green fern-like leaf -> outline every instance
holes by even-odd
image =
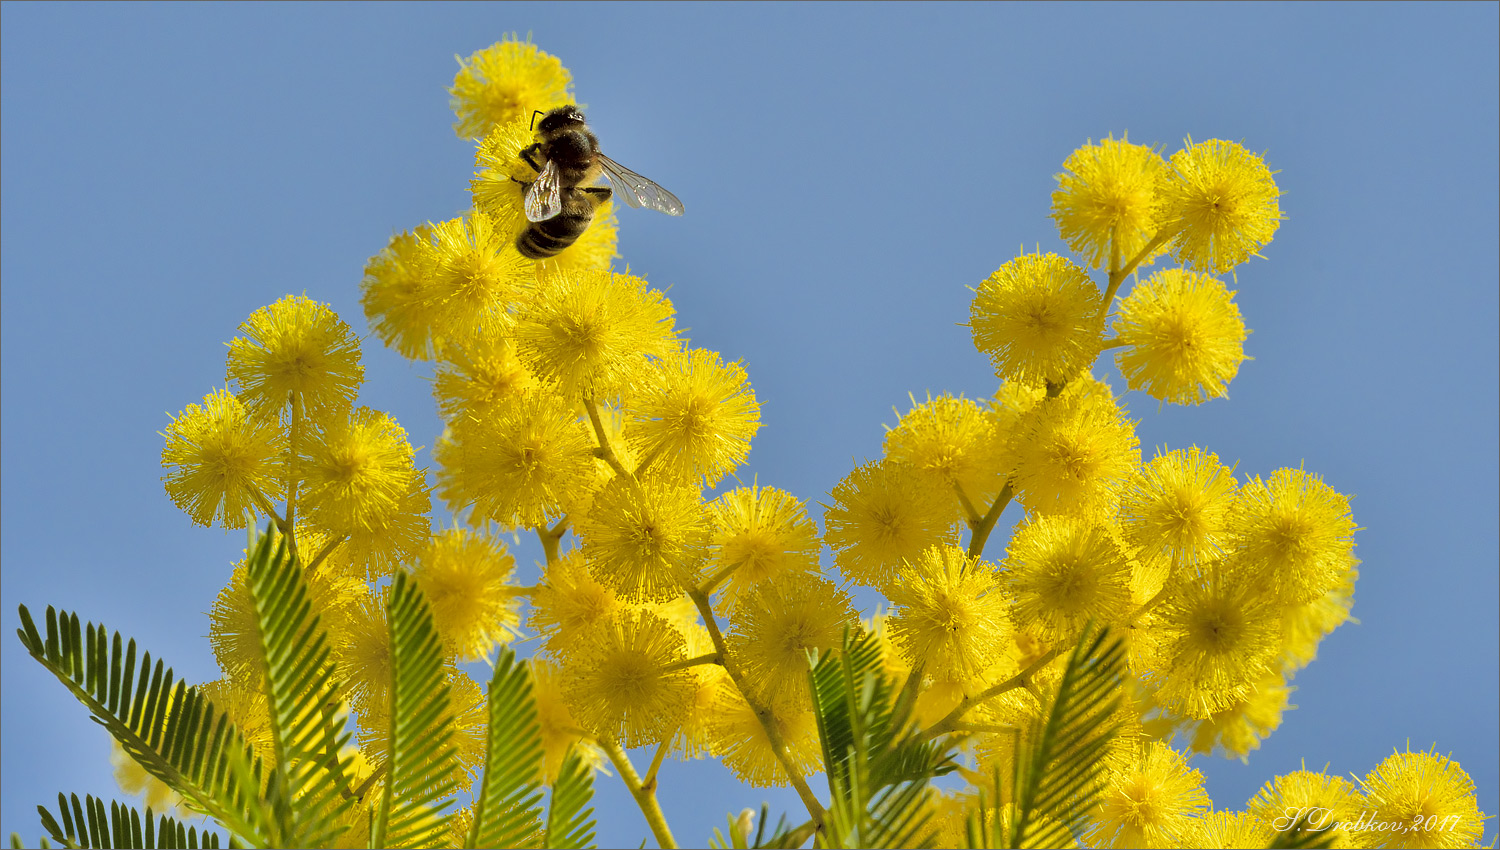
[[[250,845],[272,846],[273,817],[270,808],[260,801],[263,768],[242,735],[224,715],[173,674],[159,658],[153,666],[149,652],[141,655],[137,674],[137,648],[133,639],[126,646],[118,631],[111,638],[104,626],[90,623],[82,629],[77,615],[47,607],[45,637],[39,632],[26,606],[20,606],[22,628],[17,631],[28,652],[67,686],[133,758],[147,770]]]
[[[1112,718],[1121,698],[1121,683],[1125,670],[1125,648],[1122,640],[1112,637],[1107,629],[1086,630],[1070,657],[1053,696],[1025,743],[1018,742],[1013,783],[1014,808],[1003,836],[994,834],[1002,831],[1004,819],[981,812],[981,817],[992,824],[992,837],[1004,840],[1002,846],[1019,848],[1068,846],[1081,832],[1097,794],[1104,750],[1116,731]]]
[[[763,803],[758,817],[755,821],[755,836],[748,835],[748,825],[743,819],[753,814],[752,810],[743,810],[740,816],[728,815],[728,838],[715,827],[714,836],[710,839],[709,846],[717,850],[763,848],[767,850],[800,847],[813,832],[806,826],[795,830],[790,827],[784,814],[779,817],[777,824],[768,837],[766,833],[769,811],[768,804]]]
[[[405,573],[397,572],[389,602],[389,615],[392,670],[388,779],[372,837],[374,847],[433,847],[447,838],[449,816],[442,811],[454,802],[449,798],[456,789],[457,758],[449,716],[449,688],[444,681],[443,652],[428,604],[420,591]]]
[[[542,796],[543,775],[542,770],[543,754],[530,674],[508,648],[498,657],[488,690],[488,723],[485,768],[479,794],[474,803],[474,820],[466,846],[528,848],[541,847],[539,806]]]
[[[882,670],[879,645],[871,634],[846,634],[843,651],[818,658],[811,673],[814,706],[823,745],[823,756],[831,794],[827,817],[818,838],[819,846],[884,848],[930,846],[935,836],[922,802],[931,778],[952,771],[952,761],[939,745],[924,740],[911,725],[908,707],[897,703],[895,687]]]
[[[68,847],[91,848],[136,848],[143,850],[158,848],[220,848],[220,837],[215,833],[186,825],[164,815],[153,820],[151,809],[147,809],[144,817],[134,808],[112,800],[107,810],[103,801],[90,795],[81,802],[76,794],[69,797],[58,794],[58,807],[61,823],[43,806],[38,806],[44,827],[54,839]]]
[[[336,710],[338,701],[327,639],[312,608],[302,567],[291,558],[284,539],[274,542],[271,534],[262,535],[249,559],[247,584],[263,662],[263,681],[267,696],[275,757],[267,793],[275,814],[274,846],[322,846],[330,843],[343,830],[338,818],[353,804],[339,766],[338,753],[349,740],[345,716]]]
[[[592,770],[576,748],[569,752],[559,770],[559,774],[553,785],[546,826],[546,846],[555,850],[562,848],[593,848],[595,825],[592,817],[593,809],[588,807],[593,795]]]

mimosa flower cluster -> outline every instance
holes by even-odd
[[[377,337],[407,358],[431,362],[434,398],[444,421],[427,471],[391,416],[358,404],[362,363],[357,335],[326,305],[291,295],[251,315],[230,344],[224,386],[184,410],[165,430],[166,492],[198,524],[237,528],[268,518],[292,544],[333,647],[359,734],[345,757],[357,780],[379,787],[392,671],[383,599],[394,571],[408,571],[430,601],[446,654],[465,791],[482,759],[483,693],[458,663],[481,659],[522,633],[540,638],[532,666],[549,780],[571,748],[612,764],[636,796],[663,847],[670,836],[652,792],[663,759],[716,757],[750,785],[791,784],[818,817],[808,778],[822,766],[809,688],[807,651],[836,652],[849,628],[880,636],[889,673],[916,697],[918,723],[964,751],[969,790],[929,795],[942,846],[962,846],[969,802],[1012,769],[1015,730],[1039,714],[1066,652],[1090,624],[1106,624],[1128,640],[1130,685],[1086,844],[1111,847],[1264,846],[1289,808],[1323,807],[1352,824],[1364,810],[1391,824],[1437,814],[1442,830],[1337,832],[1337,846],[1472,846],[1484,827],[1470,781],[1456,763],[1431,752],[1393,754],[1358,785],[1306,770],[1273,780],[1241,812],[1214,810],[1188,752],[1244,757],[1280,724],[1295,673],[1315,658],[1318,642],[1349,618],[1358,567],[1349,497],[1301,467],[1243,472],[1205,447],[1142,451],[1125,400],[1093,371],[1110,351],[1128,387],[1163,403],[1193,405],[1224,397],[1242,362],[1248,333],[1224,276],[1259,255],[1280,227],[1279,189],[1263,158],[1228,140],[1190,141],[1169,156],[1122,138],[1086,144],[1064,160],[1051,212],[1073,257],[1041,252],[1014,257],[977,285],[967,327],[999,381],[992,398],[928,395],[887,431],[882,456],[858,465],[827,495],[819,527],[805,502],[771,485],[732,486],[761,422],[759,404],[744,369],[683,335],[668,297],[616,263],[617,220],[605,204],[578,242],[547,261],[522,258],[523,185],[537,174],[518,153],[533,142],[532,113],[576,102],[569,71],[533,44],[509,39],[465,59],[451,90],[459,135],[477,142],[472,210],[452,220],[418,225],[392,239],[365,267],[362,304]],[[224,674],[213,696],[244,730],[265,729],[240,566],[213,605],[211,639]],[[535,533],[547,557],[535,586],[520,586],[502,534]],[[855,610],[851,586],[875,589],[889,602],[874,615]],[[624,749],[657,748],[643,780]],[[1004,552],[986,545],[1002,518],[1014,527]],[[433,496],[460,524],[432,531]],[[354,847],[368,813],[356,806],[344,840]]]

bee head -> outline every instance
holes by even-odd
[[[537,132],[545,136],[566,129],[585,126],[584,114],[575,105],[567,105],[542,113],[538,110],[533,115],[533,124]],[[543,114],[540,123],[536,122],[536,114]]]

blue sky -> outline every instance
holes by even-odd
[[[1047,212],[1054,175],[1073,148],[1111,134],[1176,151],[1184,137],[1240,140],[1277,170],[1286,220],[1262,259],[1239,268],[1237,301],[1252,335],[1230,399],[1183,409],[1127,394],[1143,448],[1205,446],[1250,475],[1301,464],[1353,498],[1361,572],[1353,615],[1295,680],[1294,710],[1248,762],[1195,758],[1219,807],[1239,809],[1263,782],[1300,766],[1362,776],[1395,748],[1438,746],[1475,777],[1481,810],[1499,812],[1497,762],[1497,235],[1497,4],[896,5],[4,4],[0,9],[1,160],[0,421],[0,615],[12,635],[18,604],[65,607],[135,637],[191,681],[216,677],[205,614],[245,541],[242,533],[197,528],[165,498],[159,480],[160,431],[174,414],[223,383],[224,345],[248,313],[292,292],[327,302],[364,335],[358,288],[364,262],[394,233],[465,209],[473,145],[453,135],[445,90],[463,56],[518,31],[564,61],[609,155],[668,186],[688,207],[682,219],[622,211],[620,251],[631,268],[668,292],[693,343],[744,363],[762,406],[763,425],[741,478],[784,488],[815,505],[856,462],[872,456],[912,393],[992,394],[997,381],[965,329],[971,288],[1024,247],[1063,250]],[[105,732],[8,637],[0,641],[0,834],[40,835],[34,807],[63,791],[115,797]],[[773,811],[799,811],[791,793],[740,787],[720,765],[669,763],[662,776],[664,808],[681,843],[702,846],[727,813],[770,800]],[[362,402],[394,414],[418,445],[430,446],[440,428],[423,370],[368,340]],[[600,778],[601,844],[635,846],[649,833],[617,780]],[[541,558],[530,544],[515,549],[522,565]]]

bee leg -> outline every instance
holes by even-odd
[[[542,169],[533,158],[535,154],[540,152],[540,144],[534,144],[522,149],[519,153],[520,157],[535,171],[540,173]]]
[[[587,193],[601,196],[601,202],[610,200],[612,196],[612,189],[609,187],[582,187],[581,191]]]

